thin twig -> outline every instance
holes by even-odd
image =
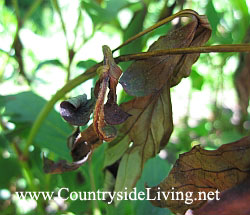
[[[61,10],[60,8],[57,0],[53,0],[54,5],[57,12],[59,16],[62,27],[65,37],[66,40],[67,50],[71,49],[70,48],[68,39],[67,34],[65,23],[62,16]]]
[[[21,29],[23,25],[34,12],[39,6],[41,4],[42,0],[38,0],[34,1],[34,2],[30,7],[27,12],[24,16],[24,17],[21,21],[19,8],[18,4],[18,0],[12,0],[12,4],[15,10],[16,17],[17,21],[17,25],[15,35],[7,58],[3,65],[3,66],[0,70],[0,81],[4,75],[4,72],[7,65],[9,61],[10,57],[12,57],[11,52],[15,45],[18,39],[20,29]],[[30,82],[28,78],[27,78],[25,74],[24,77],[27,81],[28,83]],[[18,58],[14,58],[17,60],[18,62]],[[15,57],[14,55],[13,57]]]
[[[198,47],[178,48],[164,50],[160,50],[148,52],[145,52],[134,54],[123,55],[116,58],[115,57],[116,62],[122,62],[134,60],[141,60],[159,56],[178,54],[186,54],[203,53],[222,52],[250,52],[250,45],[248,44],[232,44],[228,45],[224,45],[204,46]]]
[[[82,18],[82,12],[80,7],[78,17],[76,25],[74,29],[74,40],[72,45],[72,49],[75,49],[76,39],[77,39],[78,31]]]
[[[178,17],[187,17],[198,16],[198,15],[195,11],[188,9],[184,10],[183,10],[173,15],[162,20],[158,22],[152,26],[139,33],[134,36],[130,38],[122,44],[112,51],[114,52],[126,45],[140,37],[148,33],[165,24],[169,22]]]

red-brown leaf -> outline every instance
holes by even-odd
[[[185,192],[193,192],[192,199],[198,198],[198,192],[203,191],[207,193],[211,191],[216,191],[217,189],[221,192],[227,189],[229,189],[242,182],[250,176],[250,135],[238,141],[231,143],[222,145],[221,147],[216,150],[212,151],[205,150],[198,146],[195,147],[190,151],[181,155],[177,161],[166,179],[156,186],[151,189],[150,192],[151,198],[155,197],[159,186],[161,191],[168,192],[175,188],[175,192],[178,191],[183,192],[185,197]],[[155,200],[151,201],[153,205],[160,207],[166,207],[175,213],[183,214],[188,209],[196,209],[201,207],[206,201],[199,200],[191,202],[193,204],[185,204],[185,200],[171,200],[170,198],[166,200],[163,198],[160,200]],[[219,212],[214,214],[220,214]]]

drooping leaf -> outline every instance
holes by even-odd
[[[121,105],[124,111],[125,111],[132,115],[121,127],[120,132],[125,136],[121,139],[127,148],[126,152],[122,156],[118,171],[118,174],[115,187],[115,191],[119,191],[125,188],[132,189],[141,175],[144,164],[148,159],[155,156],[159,151],[163,147],[167,144],[173,129],[172,115],[172,111],[169,86],[166,86],[161,90],[157,94],[145,97],[137,98]],[[109,151],[116,147],[114,144],[109,150]],[[115,149],[118,151],[121,149],[117,148]],[[115,152],[119,155],[121,153]]]
[[[198,54],[190,55],[170,55],[158,57],[154,57],[150,59],[137,61],[133,63],[123,75],[120,81],[127,93],[136,96],[141,96],[120,105],[123,111],[133,115],[124,122],[119,130],[123,138],[108,147],[105,161],[110,160],[114,161],[117,159],[121,159],[116,180],[115,191],[121,191],[126,187],[132,189],[141,175],[144,164],[149,158],[153,157],[167,144],[173,129],[172,112],[170,93],[170,88],[180,82],[181,78],[188,76],[192,65],[198,58]],[[177,29],[162,37],[150,47],[149,51],[171,48],[194,46],[203,45],[208,39],[211,32],[209,25],[205,17],[197,15],[197,19],[185,26]],[[124,154],[119,152],[127,150]],[[104,162],[109,165],[112,163]],[[121,146],[120,142],[124,144]]]
[[[169,81],[170,87],[178,84],[183,77],[188,77],[190,73],[190,69],[192,65],[198,58],[200,54],[193,54],[189,55],[169,55],[158,57],[154,57],[150,59],[137,61],[130,66],[127,71],[124,72],[120,80],[120,82],[127,93],[131,95],[138,96],[145,96],[150,94],[155,93],[161,89]],[[184,47],[195,46],[199,46],[204,44],[209,38],[211,34],[211,30],[208,22],[205,16],[197,16],[195,20],[188,24],[169,33],[165,36],[160,37],[159,40],[154,43],[150,46],[149,51],[159,50]]]
[[[88,122],[90,118],[90,116],[93,111],[95,104],[95,99],[94,95],[90,100],[87,99],[87,95],[85,94],[78,96],[65,101],[61,102],[60,107],[60,113],[63,118],[69,123],[73,125],[80,126],[86,125]]]
[[[249,215],[250,213],[250,209],[249,205],[250,199],[250,178],[247,178],[246,180],[239,184],[233,187],[232,188],[222,192],[219,196],[219,200],[215,200],[208,202],[200,208],[194,211],[189,210],[184,214],[187,215],[215,215],[213,214],[228,215],[234,214],[243,215]]]
[[[107,102],[104,107],[105,121],[110,125],[115,125],[123,123],[130,115],[122,110],[116,103],[111,103]]]
[[[234,186],[245,180],[250,174],[250,135],[238,141],[231,143],[222,145],[221,147],[213,151],[208,151],[203,149],[199,146],[196,146],[190,151],[181,155],[175,164],[167,178],[163,180],[160,184],[154,187],[150,191],[151,198],[155,197],[159,189],[164,192],[172,192],[174,187],[175,192],[179,191],[184,193],[185,197],[187,192],[193,192],[191,204],[185,204],[185,199],[175,200],[168,198],[166,201],[163,196],[160,200],[151,200],[152,204],[159,207],[168,207],[173,212],[183,214],[188,209],[195,209],[200,207],[206,202],[199,199],[198,192],[203,192],[207,193],[211,191],[214,192],[217,190],[221,192]]]
[[[104,60],[104,66],[99,67],[97,72],[100,76],[100,78],[97,82],[94,90],[97,100],[95,107],[94,114],[94,120],[93,124],[96,132],[101,139],[107,141],[111,141],[116,135],[116,129],[110,125],[120,124],[126,120],[130,115],[123,111],[117,104],[116,86],[117,86],[119,78],[122,72],[120,68],[116,64],[112,56],[112,52],[108,46],[103,46]],[[105,99],[108,88],[110,89],[107,102],[104,104]]]
[[[67,161],[65,160],[61,160],[55,163],[55,162],[45,157],[43,159],[44,166],[43,167],[45,173],[56,174],[57,174],[69,171],[76,170],[82,164],[87,161],[87,159],[83,159],[83,160],[80,164],[77,162],[71,163],[67,163]]]
[[[82,132],[78,133],[79,131],[77,130],[72,134],[70,139],[76,137],[71,146],[70,144],[71,154],[73,161],[72,163],[69,163],[65,160],[61,160],[57,162],[55,162],[49,159],[44,157],[44,169],[45,173],[56,174],[65,172],[75,170],[77,169],[87,161],[89,160],[91,156],[94,149],[102,143],[97,136],[97,135],[94,130],[92,125]]]

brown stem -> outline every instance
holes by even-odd
[[[15,54],[19,68],[19,72],[22,77],[23,75],[23,77],[27,82],[29,86],[31,84],[31,80],[27,77],[24,67],[23,55],[22,54],[23,50],[23,46],[18,35],[17,36],[17,37],[14,43],[13,47],[15,51]]]
[[[179,48],[163,50],[152,51],[150,52],[145,52],[134,54],[123,55],[116,58],[115,59],[116,63],[121,62],[135,60],[141,60],[159,56],[162,56],[172,54],[185,54],[202,53],[221,52],[250,52],[250,45],[248,44],[232,44],[228,45],[223,45],[205,46],[197,47]]]
[[[139,33],[129,39],[112,51],[114,52],[124,46],[135,40],[140,37],[146,34],[163,25],[169,22],[178,17],[190,17],[194,16],[196,17],[198,16],[197,12],[194,11],[189,9],[185,9],[187,10],[183,10],[175,14],[160,21],[155,24],[154,25]]]

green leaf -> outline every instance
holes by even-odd
[[[142,175],[136,186],[138,192],[142,191],[146,193],[145,187],[145,183],[150,187],[159,184],[168,174],[171,168],[171,166],[166,160],[162,160],[159,156],[156,156],[156,157],[149,160],[146,163],[143,170]],[[149,201],[145,200],[141,201],[137,201],[135,202],[135,206],[136,214],[151,215],[151,214],[158,215],[166,215],[171,214],[169,210],[165,208],[161,208],[153,206]]]
[[[60,60],[56,59],[52,59],[50,60],[46,60],[39,63],[36,68],[35,71],[36,72],[44,66],[47,65],[57,66],[58,67],[65,68],[63,64],[62,64]]]
[[[20,177],[21,175],[21,169],[19,165],[18,160],[14,158],[10,158],[6,159],[1,156],[0,159],[0,168],[2,171],[2,173],[0,179],[0,189],[5,188],[9,188],[9,186],[12,180],[12,178],[16,177]]]
[[[72,131],[72,130],[62,119],[59,113],[53,109],[45,120],[40,129],[35,139],[35,143],[42,148],[47,148],[56,154],[64,158],[70,158],[68,149],[66,143],[67,138]],[[6,102],[5,110],[3,115],[10,117],[10,121],[16,124],[21,123],[27,123],[31,127],[39,113],[47,101],[41,97],[37,95],[31,91],[27,91],[13,95],[5,96]]]
[[[220,21],[220,17],[222,17],[222,14],[217,12],[214,7],[213,0],[209,0],[206,6],[206,14],[208,18],[210,24],[212,28],[212,34],[218,33],[217,29],[217,25],[218,25]]]
[[[122,7],[126,5],[127,1],[123,0],[116,1],[118,0],[112,0],[108,1],[106,8],[101,7],[101,6],[94,1],[83,0],[82,3],[82,8],[85,9],[88,14],[91,18],[94,24],[96,25],[102,23],[108,23],[112,21],[117,15],[119,11]]]
[[[248,2],[244,0],[240,0],[234,1],[236,0],[230,0],[231,3],[235,8],[236,9],[240,10],[241,14],[242,12],[244,22],[245,22],[244,24],[249,26],[249,18],[250,16],[247,3],[245,2]]]
[[[96,64],[98,63],[94,60],[87,60],[85,61],[79,61],[76,66],[80,68],[87,69],[95,65]]]
[[[201,90],[204,83],[204,80],[203,76],[200,75],[197,71],[193,69],[190,76],[191,77],[192,87],[197,90]]]
[[[130,100],[134,99],[136,97],[128,95],[124,90],[121,90],[121,91],[118,96],[119,100],[118,99],[118,104],[124,103],[129,101]]]
[[[131,37],[137,34],[143,30],[143,24],[147,13],[147,9],[145,5],[143,8],[135,12],[127,28],[124,30],[123,41],[124,42],[130,38]],[[137,39],[129,44],[125,46],[120,49],[120,53],[121,55],[126,54],[136,53],[141,51],[143,47],[143,37],[141,37]],[[121,65],[123,70],[126,70],[130,64],[129,62],[125,62],[120,64]]]
[[[143,162],[141,156],[140,148],[138,147],[136,148],[132,148],[128,150],[128,152],[124,154],[119,165],[116,182],[115,187],[115,191],[117,192],[121,191],[125,191],[125,188],[128,188],[128,192],[132,191],[132,189],[135,185],[135,184],[140,177],[142,172],[142,168],[141,166]],[[119,203],[116,199],[115,203],[117,204]]]
[[[127,143],[130,141],[128,136],[124,136],[126,137],[118,138],[117,138],[113,141],[108,144],[108,148],[105,151],[104,167],[106,167],[114,163],[121,158],[121,156],[125,153],[129,146]]]
[[[5,135],[2,133],[0,133],[0,141],[1,145],[0,143],[0,148],[6,148],[8,146],[9,142]]]

